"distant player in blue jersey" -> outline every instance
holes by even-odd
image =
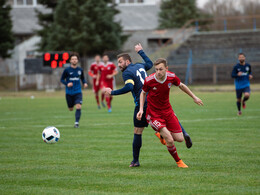
[[[129,167],[136,167],[140,166],[139,159],[139,155],[142,144],[142,133],[144,129],[148,124],[144,114],[141,120],[137,120],[136,116],[139,110],[139,100],[145,78],[147,77],[146,71],[153,67],[153,62],[147,57],[142,48],[141,44],[135,45],[135,50],[143,59],[145,63],[139,63],[133,64],[130,56],[126,53],[119,54],[117,57],[118,61],[118,65],[120,69],[123,73],[122,74],[125,85],[122,89],[114,90],[113,92],[111,88],[105,88],[104,92],[113,95],[119,95],[127,93],[131,91],[133,96],[134,100],[136,106],[135,107],[133,119],[134,123],[134,135],[132,149],[133,147],[133,160]],[[165,140],[161,137],[159,133],[155,135],[160,138],[162,144],[165,144]],[[144,112],[146,111],[147,103],[145,102],[144,108]],[[189,136],[189,143],[191,148],[192,142]]]
[[[74,106],[76,105],[75,119],[75,123],[74,127],[77,128],[79,127],[79,122],[81,115],[82,95],[81,85],[80,80],[81,80],[85,89],[88,86],[85,80],[84,75],[83,69],[77,66],[79,59],[79,55],[76,53],[72,53],[70,56],[70,63],[71,63],[70,67],[66,68],[63,73],[60,80],[66,87],[66,99],[68,107],[70,111],[73,111]]]
[[[245,102],[249,99],[250,95],[250,82],[249,80],[253,78],[251,71],[251,65],[245,62],[245,60],[246,58],[244,53],[239,53],[238,57],[239,63],[236,64],[233,68],[232,74],[232,78],[235,78],[235,85],[236,91],[237,103],[236,101],[238,111],[238,115],[240,115],[242,114],[241,109],[241,100],[242,100],[242,105],[244,109],[246,108],[246,104]],[[242,95],[244,92],[244,96],[243,101],[242,99]]]

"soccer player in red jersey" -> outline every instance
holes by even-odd
[[[181,83],[180,79],[172,72],[168,72],[167,60],[160,58],[154,62],[155,73],[146,78],[140,96],[140,107],[139,111],[137,115],[137,119],[140,120],[143,114],[143,108],[147,92],[147,103],[146,118],[148,122],[155,131],[160,132],[161,136],[165,139],[167,148],[169,152],[176,162],[178,167],[185,168],[189,167],[179,158],[174,142],[175,141],[180,142],[184,141],[183,134],[177,118],[173,110],[169,101],[169,97],[170,89],[172,85],[179,86],[179,88],[193,98],[194,102],[199,105],[203,105],[202,100],[195,96],[191,91],[185,84]]]
[[[103,92],[105,88],[109,88],[113,89],[113,78],[118,72],[116,67],[114,63],[110,62],[109,59],[108,55],[104,55],[103,58],[103,60],[104,64],[99,66],[99,70],[98,79],[100,76],[100,88],[101,88]],[[108,94],[105,95],[105,96],[109,114],[112,111],[111,106],[112,96]]]
[[[100,109],[99,94],[100,86],[100,82],[98,81],[97,83],[98,70],[99,72],[99,66],[103,64],[101,61],[101,59],[100,55],[96,55],[95,58],[95,62],[92,63],[88,72],[89,76],[91,76],[93,80],[92,84],[93,86],[93,91],[95,94],[96,101],[98,106],[98,109]],[[102,94],[103,96],[105,95],[103,94]]]

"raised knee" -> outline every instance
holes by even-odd
[[[173,138],[166,138],[165,140],[168,146],[169,145],[173,145],[174,143],[174,142]]]

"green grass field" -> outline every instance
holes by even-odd
[[[242,116],[236,116],[235,92],[195,92],[204,102],[204,106],[200,107],[193,103],[192,99],[178,89],[174,89],[175,95],[171,94],[171,100],[173,107],[184,127],[193,139],[193,145],[192,149],[187,149],[184,143],[176,143],[178,154],[190,168],[186,169],[178,168],[167,150],[154,135],[154,131],[150,127],[146,128],[143,134],[143,144],[140,157],[141,166],[137,168],[129,168],[128,166],[132,159],[132,146],[133,130],[132,117],[134,106],[131,94],[114,97],[113,102],[113,111],[110,115],[106,109],[97,110],[93,94],[90,90],[84,92],[82,116],[79,129],[74,129],[74,112],[67,111],[64,95],[64,91],[52,93],[39,92],[9,93],[0,93],[0,133],[0,194],[138,194],[256,194],[260,194],[260,92],[253,92],[251,98],[248,102]],[[53,145],[44,143],[40,135],[45,127],[55,125],[61,131],[61,138],[59,142]],[[30,99],[31,95],[35,95],[35,99]]]

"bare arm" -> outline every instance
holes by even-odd
[[[140,105],[139,112],[137,114],[137,119],[140,120],[141,120],[143,113],[143,109],[145,101],[146,96],[146,92],[144,92],[143,89],[140,95]]]
[[[98,71],[96,79],[96,83],[94,84],[99,85],[100,76],[100,72]]]
[[[203,105],[203,104],[202,100],[195,95],[185,84],[181,83],[180,82],[179,88],[187,94],[193,99],[195,103],[199,105]]]

